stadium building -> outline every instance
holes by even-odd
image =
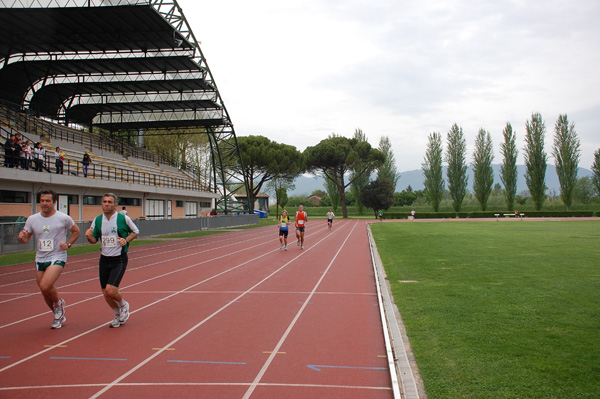
[[[247,188],[233,125],[198,43],[176,1],[128,0],[63,0],[9,1],[1,0],[0,8],[0,139],[4,147],[0,155],[0,218],[24,217],[38,211],[39,191],[53,188],[59,195],[58,208],[76,220],[86,221],[99,213],[102,195],[107,192],[116,193],[132,218],[197,218],[212,214],[235,214],[240,211],[232,187]],[[157,134],[201,134],[207,136],[210,150],[210,171],[191,168],[184,163],[152,152],[144,147],[144,137]],[[38,162],[33,148],[29,156],[24,141],[42,144],[46,152]],[[86,152],[90,156],[91,164],[83,160]],[[62,159],[62,171],[57,164],[57,158]],[[65,156],[56,151],[59,146]]]

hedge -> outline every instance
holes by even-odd
[[[415,219],[434,219],[461,218],[495,218],[498,213],[502,218],[505,212],[494,211],[484,212],[479,211],[477,212],[417,212],[415,215]],[[600,217],[600,211],[529,211],[524,213],[525,217]],[[409,212],[393,212],[385,213],[384,211],[384,219],[406,219],[412,214]]]

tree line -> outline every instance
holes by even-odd
[[[452,199],[452,205],[455,212],[459,212],[467,192],[468,184],[466,150],[466,142],[462,128],[455,123],[446,136],[446,152],[444,153],[441,133],[437,132],[430,133],[422,167],[424,178],[425,193],[436,213],[445,190],[445,182],[442,170],[443,162],[447,163],[448,190]],[[559,116],[554,126],[554,138],[552,151],[560,186],[560,197],[567,210],[571,207],[575,188],[578,180],[578,171],[581,154],[580,141],[575,129],[574,123],[570,123],[566,114]],[[526,121],[524,156],[526,170],[525,179],[535,210],[540,211],[547,197],[546,174],[548,155],[545,151],[546,125],[540,113],[533,113],[530,120]],[[473,169],[473,191],[482,211],[486,210],[494,179],[492,164],[494,158],[491,134],[483,128],[477,133],[471,165]],[[504,186],[505,203],[509,211],[514,210],[517,184],[517,163],[518,151],[516,134],[509,122],[503,130],[503,141],[500,145],[502,160],[500,178]],[[600,196],[600,148],[594,152],[593,173],[592,181],[596,192]]]

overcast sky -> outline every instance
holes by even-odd
[[[372,146],[378,147],[382,135],[391,140],[399,172],[421,168],[429,133],[439,131],[444,139],[454,122],[463,128],[468,147],[467,159],[470,164],[476,134],[481,127],[491,132],[496,155],[494,163],[503,162],[499,151],[504,125],[509,121],[518,135],[519,163],[523,163],[525,123],[535,111],[541,113],[547,128],[545,147],[550,164],[555,125],[559,114],[567,114],[570,122],[574,122],[582,147],[581,167],[590,168],[600,143],[600,0],[499,1],[303,0],[228,0],[216,1],[178,0],[206,58],[238,136],[263,135],[274,141],[295,146],[300,151],[315,145],[332,133],[351,138],[356,128],[362,129]]]

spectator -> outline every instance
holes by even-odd
[[[57,147],[55,151],[55,158],[56,174],[63,174],[64,166],[64,161],[65,155],[61,149],[60,147]]]
[[[43,146],[41,142],[37,142],[33,151],[33,157],[36,171],[42,172],[43,170],[45,159],[46,151]]]
[[[123,206],[121,211],[119,212],[122,213],[120,214],[127,215],[127,211],[125,206]]]
[[[84,177],[87,177],[89,165],[92,163],[90,155],[89,156],[88,152],[85,152],[85,153],[82,160],[83,169]]]
[[[22,156],[23,150],[22,146],[23,146],[22,140],[18,138],[15,142],[14,152],[13,163],[15,167],[20,167],[24,168],[24,161]]]
[[[23,151],[24,169],[28,170],[31,166],[33,156],[32,155],[33,150],[31,146],[31,143],[28,139],[23,146]]]
[[[8,167],[13,168],[14,166],[15,142],[15,135],[11,134],[4,144],[5,156],[4,167]]]

